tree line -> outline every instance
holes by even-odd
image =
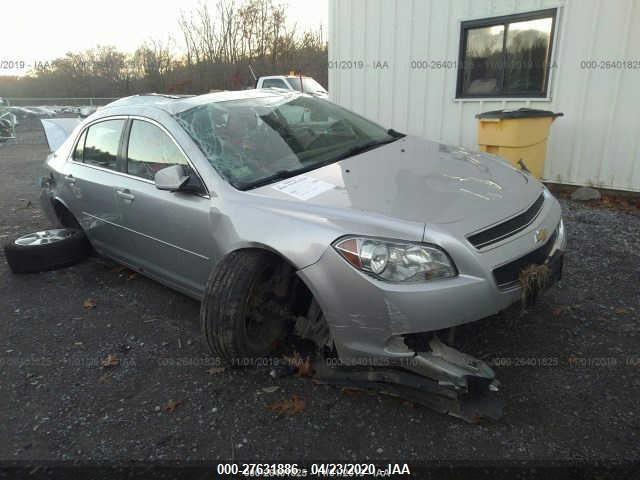
[[[285,74],[292,70],[312,77],[326,86],[328,69],[327,46],[321,27],[318,31],[299,31],[287,21],[285,8],[269,0],[218,0],[215,4],[202,3],[194,10],[181,13],[177,21],[181,38],[150,39],[132,53],[124,53],[112,46],[101,46],[81,52],[69,52],[65,56],[46,63],[38,63],[28,75],[20,77],[0,77],[1,96],[10,97],[119,97],[143,92],[182,93],[203,93],[213,90],[233,90],[253,87],[255,83],[251,70],[257,75]]]

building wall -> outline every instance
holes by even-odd
[[[554,182],[640,191],[640,68],[600,70],[580,68],[583,60],[631,60],[640,61],[640,0],[329,0],[329,92],[333,101],[397,130],[452,144],[477,147],[475,115],[480,112],[504,108],[530,107],[561,112],[565,115],[554,122],[548,148],[544,179]],[[558,8],[549,95],[549,99],[455,100],[457,72],[455,68],[429,70],[411,69],[411,60],[458,60],[461,21],[546,9]],[[368,66],[364,68],[335,68],[333,61],[354,61],[363,60]]]

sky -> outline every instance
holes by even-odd
[[[153,38],[165,40],[170,35],[176,39],[176,44],[180,46],[181,36],[177,21],[181,10],[193,10],[204,0],[181,0],[175,1],[143,0],[3,0],[1,30],[3,39],[0,43],[0,75],[25,74],[27,69],[15,68],[16,64],[32,65],[36,62],[45,62],[64,55],[67,51],[82,51],[99,45],[112,45],[125,52],[131,52],[147,40]],[[323,31],[327,33],[328,15],[328,0],[277,0],[273,3],[285,5],[288,23],[297,25],[297,30],[318,29],[322,23]],[[216,0],[205,0],[213,11]]]

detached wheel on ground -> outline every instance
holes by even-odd
[[[22,235],[5,244],[4,253],[10,268],[15,273],[31,273],[45,271],[69,266],[84,260],[90,253],[90,243],[81,229],[67,228],[59,228],[39,231]]]
[[[290,267],[283,264],[276,256],[265,251],[255,250],[245,250],[231,253],[216,266],[208,281],[204,299],[201,306],[201,321],[203,333],[211,352],[226,363],[235,366],[252,366],[255,359],[275,352],[283,343],[292,326],[291,308],[288,302],[288,285],[292,280]]]

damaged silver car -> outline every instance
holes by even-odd
[[[560,277],[565,236],[559,203],[539,181],[495,156],[453,147],[388,130],[329,101],[307,95],[266,89],[178,98],[166,96],[130,97],[100,110],[82,122],[46,162],[50,173],[43,183],[43,205],[58,224],[82,229],[94,250],[202,302],[201,323],[211,353],[232,364],[246,365],[277,350],[291,333],[314,341],[323,358],[337,359],[343,368],[324,372],[328,381],[385,384],[384,391],[406,395],[406,388],[429,393],[425,403],[468,420],[489,413],[471,394],[477,392],[484,398],[498,388],[492,370],[487,365],[446,345],[435,333],[498,313],[522,298],[522,273],[533,266],[542,278],[526,287],[529,300]]]

